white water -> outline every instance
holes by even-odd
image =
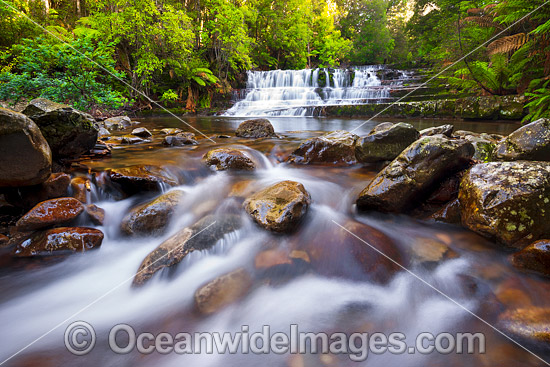
[[[245,98],[236,102],[234,106],[226,112],[227,116],[312,116],[318,113],[319,107],[338,105],[352,105],[372,103],[378,103],[390,100],[390,91],[393,86],[388,84],[383,84],[377,74],[385,66],[356,66],[349,69],[338,69],[329,71],[328,69],[283,70],[261,71],[247,71],[248,78]],[[405,72],[399,72],[402,76],[406,76]]]

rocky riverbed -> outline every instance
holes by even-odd
[[[94,322],[100,332],[126,320],[148,330],[232,330],[243,325],[270,325],[282,329],[295,322],[305,329],[347,332],[473,330],[486,333],[489,345],[484,355],[430,355],[427,364],[537,366],[541,362],[404,272],[400,266],[410,269],[513,338],[545,354],[549,350],[550,304],[550,245],[550,121],[540,120],[527,125],[444,123],[372,122],[355,131],[360,121],[306,120],[297,132],[286,120],[204,119],[188,125],[176,120],[158,119],[138,121],[124,116],[100,121],[70,107],[36,99],[20,113],[0,108],[0,294],[0,320],[8,327],[22,319],[22,332],[0,338],[7,345],[5,358],[26,345],[25,334],[38,337],[50,317],[55,325],[115,287],[121,290],[75,318]],[[14,367],[35,363],[101,365],[127,363],[138,366],[178,364],[178,356],[116,356],[102,346],[86,357],[70,356],[53,337],[64,330],[58,330],[49,338],[13,359]],[[292,366],[318,365],[347,366],[350,362],[344,355],[314,355],[270,356],[273,365]],[[188,365],[257,365],[262,357],[242,355],[222,356],[215,364],[200,356],[184,356]],[[427,365],[423,356],[390,356],[404,366]],[[368,360],[375,366],[389,365],[380,355]]]

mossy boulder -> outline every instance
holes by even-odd
[[[246,138],[259,138],[270,137],[275,136],[274,128],[268,119],[254,119],[245,121],[240,124],[235,133],[236,136]]]
[[[355,150],[355,143],[359,137],[357,135],[344,131],[339,130],[328,133],[321,136],[309,139],[303,142],[290,156],[289,161],[293,163],[302,164],[324,164],[328,163],[337,164],[352,164],[356,163]]]
[[[31,101],[27,107],[22,112],[29,117],[37,124],[50,147],[54,158],[76,158],[83,154],[88,152],[95,146],[98,136],[99,129],[92,116],[77,110],[67,105],[59,104],[42,98],[38,98]]]
[[[412,125],[402,122],[394,124],[390,122],[386,122],[378,125],[366,136],[358,139],[355,144],[355,156],[358,162],[373,162],[391,160],[395,159],[402,151],[419,138],[419,133]]]
[[[474,149],[471,143],[465,140],[451,140],[441,134],[420,139],[413,143],[375,177],[371,183],[360,193],[356,203],[359,210],[375,210],[385,212],[401,212],[411,207],[415,204],[418,204],[434,190],[440,182],[468,165],[474,153]]]
[[[244,201],[243,206],[252,219],[262,227],[273,232],[289,232],[295,229],[306,214],[308,210],[311,199],[310,195],[301,183],[290,181],[283,181],[269,187],[256,193]]]
[[[231,169],[234,170],[253,170],[256,168],[257,164],[247,151],[247,150],[229,147],[223,147],[210,150],[203,157],[204,164],[214,169],[219,171]]]
[[[511,260],[514,266],[518,268],[534,272],[546,276],[550,276],[550,240],[541,240],[535,242],[516,253],[511,256]]]
[[[550,212],[550,163],[522,161],[515,162],[492,162],[475,165],[464,176],[460,186],[459,197],[463,224],[472,230],[489,238],[493,238],[506,245],[521,248],[550,233],[550,222],[547,217]]]
[[[521,120],[525,116],[524,107],[524,99],[520,96],[503,96],[501,102],[499,112],[499,118],[507,120]]]
[[[478,119],[486,119],[490,120],[493,119],[497,119],[499,115],[500,101],[499,99],[492,97],[479,97],[479,104]]]
[[[516,130],[499,143],[496,148],[495,155],[496,159],[508,161],[519,160],[527,160],[550,161],[550,119],[543,118],[526,125]]]
[[[36,185],[43,183],[50,177],[52,164],[52,154],[49,145],[37,125],[25,115],[4,108],[0,108],[0,187],[14,187]]]
[[[121,227],[122,232],[128,235],[144,235],[159,234],[163,232],[170,223],[171,216],[177,208],[184,196],[184,192],[180,190],[174,190],[166,193],[147,203],[138,206],[132,209],[122,220]]]
[[[500,138],[490,134],[482,133],[481,134],[467,131],[460,130],[455,133],[454,136],[467,140],[471,142],[475,149],[475,153],[472,159],[482,162],[488,162],[494,160],[494,152],[498,142],[499,142]]]

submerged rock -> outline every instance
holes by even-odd
[[[121,224],[121,228],[122,232],[128,235],[146,235],[162,233],[166,229],[170,222],[171,217],[184,196],[184,192],[180,190],[175,190],[166,193],[149,202],[132,209],[125,217]]]
[[[180,262],[191,252],[197,250],[205,250],[210,248],[226,234],[235,231],[240,228],[242,224],[240,216],[234,215],[227,215],[222,217],[207,216],[191,226],[183,229],[165,241],[150,253],[146,257],[141,264],[134,278],[133,283],[134,286],[142,285],[161,269],[173,266]]]
[[[274,128],[268,119],[254,119],[242,122],[237,129],[235,133],[236,136],[246,138],[257,138],[270,137],[275,136]]]
[[[164,138],[163,144],[166,145],[172,146],[195,145],[199,143],[194,139],[196,139],[195,134],[188,132],[180,132],[174,135],[169,135]]]
[[[540,119],[518,129],[512,133],[497,145],[495,152],[496,159],[508,161],[521,160],[550,161],[550,119]]]
[[[129,195],[144,191],[160,191],[162,185],[175,186],[179,184],[177,177],[161,167],[149,165],[136,165],[128,167],[112,169],[108,172],[110,180],[120,186],[121,191]]]
[[[21,257],[38,256],[60,254],[68,252],[83,252],[100,246],[104,237],[103,233],[99,230],[91,228],[81,227],[61,227],[36,233],[16,247],[14,252],[14,256]]]
[[[540,240],[526,247],[522,250],[512,255],[511,258],[513,265],[518,268],[532,271],[546,276],[550,276],[550,240]]]
[[[303,142],[291,155],[289,161],[294,163],[303,164],[330,163],[337,163],[352,164],[356,163],[355,152],[355,141],[359,138],[357,135],[341,130],[328,133],[321,136],[309,139]]]
[[[240,170],[252,170],[256,168],[256,164],[254,161],[245,150],[235,148],[225,147],[223,148],[218,148],[208,151],[203,157],[203,161],[207,166],[215,168],[217,170],[225,170],[229,169]]]
[[[288,232],[294,229],[306,214],[311,200],[310,194],[305,189],[303,185],[297,182],[291,181],[283,181],[269,187],[253,195],[244,201],[243,206],[248,213],[259,225],[268,230],[276,232]]]
[[[0,187],[10,187],[27,186],[40,184],[45,181],[50,177],[52,162],[52,153],[48,144],[37,125],[30,119],[24,115],[4,108],[0,108]]]
[[[425,129],[420,131],[420,137],[432,136],[435,135],[442,134],[448,137],[451,137],[453,133],[454,129],[454,125],[448,124],[444,125],[443,125]]]
[[[550,345],[550,308],[529,307],[531,308],[521,308],[507,311],[500,315],[498,325],[504,332],[512,337],[544,349],[549,349]]]
[[[39,203],[21,218],[19,220],[16,225],[17,230],[22,231],[31,231],[56,225],[65,224],[75,219],[84,211],[84,207],[81,202],[73,198],[64,197],[64,198],[52,199]]]
[[[76,158],[83,154],[88,152],[94,147],[98,137],[98,128],[92,116],[77,110],[67,105],[59,104],[42,98],[38,98],[31,101],[27,107],[22,112],[32,119],[39,127],[43,135],[50,147],[54,158]]]
[[[366,136],[357,140],[355,144],[355,156],[359,162],[372,162],[392,160],[396,158],[402,151],[419,138],[419,133],[412,125],[405,123],[398,123],[394,124],[390,122],[386,122],[378,125]]]
[[[194,299],[197,310],[203,314],[208,315],[216,312],[246,295],[252,286],[252,279],[249,273],[244,269],[240,268],[232,272],[220,276],[199,288],[195,293]]]
[[[474,153],[474,148],[470,142],[463,140],[451,140],[441,135],[424,137],[412,144],[376,176],[373,180],[359,195],[356,206],[361,210],[376,210],[384,212],[401,212],[411,207],[414,202],[420,200],[432,191],[435,185],[468,165]]]
[[[550,222],[547,216],[550,211],[550,163],[538,162],[520,161],[516,162],[495,162],[480,164],[475,166],[465,174],[460,186],[459,195],[463,224],[472,230],[485,236],[496,239],[500,242],[510,246],[522,247],[531,243],[546,234],[550,234]]]

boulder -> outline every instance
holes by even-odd
[[[270,137],[275,136],[274,128],[268,119],[254,119],[242,122],[238,127],[235,133],[236,136],[246,138],[259,138]]]
[[[88,216],[92,222],[94,224],[100,226],[104,225],[105,215],[105,210],[93,204],[90,204],[85,206],[85,210]]]
[[[535,242],[516,253],[511,256],[512,264],[518,268],[535,272],[546,276],[550,276],[550,240],[541,240]]]
[[[220,276],[199,288],[195,293],[194,299],[196,308],[201,314],[208,315],[216,312],[228,305],[243,297],[247,294],[253,283],[250,274],[244,269],[240,268],[227,274]]]
[[[54,158],[76,158],[85,153],[89,152],[94,146],[97,140],[98,134],[98,128],[92,116],[77,110],[67,105],[59,104],[42,98],[38,98],[31,101],[27,107],[22,112],[32,119],[39,127],[43,135],[50,147]]]
[[[503,96],[500,105],[499,114],[499,118],[507,120],[520,120],[525,116],[524,109],[524,101],[522,96]]]
[[[550,222],[546,216],[550,211],[550,163],[540,162],[519,161],[515,162],[493,162],[476,165],[465,174],[460,185],[459,197],[463,224],[471,230],[510,246],[521,248],[550,233]]]
[[[148,129],[141,127],[132,130],[131,134],[139,137],[146,138],[152,137],[152,134]]]
[[[104,127],[100,127],[98,131],[98,137],[103,138],[100,140],[107,140],[105,139],[111,135],[111,132],[105,128]]]
[[[489,134],[484,133],[480,134],[468,132],[461,132],[466,134],[462,137],[466,140],[470,141],[474,147],[475,151],[473,158],[474,160],[482,162],[488,162],[493,160],[495,148],[500,139],[496,138]]]
[[[10,203],[15,206],[27,209],[31,208],[40,202],[55,198],[66,197],[70,180],[70,175],[63,173],[53,173],[46,181],[39,185],[16,188],[12,188],[4,190],[4,198]]]
[[[225,170],[229,169],[238,170],[253,170],[256,168],[256,164],[246,151],[246,150],[228,147],[218,148],[208,151],[203,157],[203,162],[208,166],[216,170]]]
[[[356,206],[361,210],[376,210],[384,212],[395,212],[399,213],[411,207],[417,202],[430,194],[438,183],[467,167],[474,153],[474,148],[470,142],[463,140],[451,140],[442,135],[435,135],[422,138],[411,145],[376,176],[373,180],[359,195]]]
[[[346,131],[335,131],[323,135],[319,137],[312,138],[305,141],[291,154],[289,161],[294,163],[303,164],[330,163],[337,164],[352,164],[356,163],[355,152],[355,143],[359,137]]]
[[[550,119],[540,119],[516,130],[499,143],[495,151],[495,159],[500,160],[508,161],[523,160],[550,161]]]
[[[161,167],[149,165],[136,165],[128,167],[111,169],[107,172],[111,181],[119,186],[122,192],[128,195],[132,195],[139,192],[146,191],[160,191],[163,185],[170,186],[175,186],[179,184],[178,178],[177,177]]]
[[[198,250],[199,251],[208,249],[214,246],[225,234],[236,231],[242,225],[240,216],[234,215],[228,215],[221,217],[207,216],[202,219],[191,226],[181,230],[158,246],[155,250],[148,254],[141,264],[134,278],[133,283],[134,286],[142,285],[146,282],[156,273],[162,269],[174,266],[182,261],[190,252]]]
[[[184,192],[180,190],[175,190],[168,192],[149,202],[132,209],[123,219],[121,225],[121,231],[127,235],[144,235],[159,234],[163,232],[170,223],[171,217],[184,196]]]
[[[77,218],[84,210],[84,208],[81,202],[73,198],[66,197],[64,198],[52,199],[39,203],[21,218],[20,218],[16,224],[17,230],[22,231],[30,231],[45,228],[56,225],[65,224]]]
[[[88,203],[88,194],[91,190],[91,183],[89,179],[85,177],[75,177],[70,181],[70,186],[72,190],[72,197],[77,199],[83,203]]]
[[[188,132],[181,132],[174,135],[169,135],[164,138],[163,143],[165,145],[173,146],[194,145],[198,144],[198,142],[194,139],[196,139],[195,134]]]
[[[24,115],[4,108],[0,108],[0,187],[14,187],[36,185],[45,181],[50,177],[52,162],[52,154],[49,146],[37,125],[30,119]]]
[[[500,315],[497,326],[500,330],[521,342],[530,344],[539,348],[548,350],[550,346],[550,308],[532,307],[526,307],[507,311]]]
[[[447,125],[444,125],[428,128],[420,131],[420,137],[423,137],[436,135],[441,134],[450,137],[452,136],[454,129],[454,125],[449,124],[445,124]]]
[[[129,117],[125,116],[119,116],[115,117],[112,117],[105,120],[101,123],[101,126],[109,130],[121,130],[125,128],[129,127],[133,124],[132,123]]]
[[[355,144],[355,156],[359,162],[370,163],[368,162],[386,161],[395,159],[402,151],[419,138],[419,133],[412,125],[405,123],[397,123],[395,124],[388,122],[377,125],[367,136],[358,139]]]
[[[298,224],[306,214],[311,200],[310,194],[306,191],[303,185],[297,182],[291,181],[282,181],[259,192],[246,199],[243,206],[248,213],[259,225],[268,230],[275,232],[289,232],[296,228]]]
[[[83,252],[100,246],[105,235],[99,230],[91,228],[79,227],[61,227],[38,232],[34,234],[28,239],[24,241],[15,248],[14,256],[24,257],[61,254],[69,252]]]

